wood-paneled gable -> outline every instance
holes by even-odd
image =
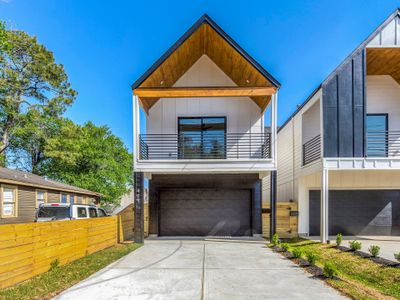
[[[132,87],[134,91],[139,88],[165,88],[172,87],[177,81],[202,55],[207,55],[238,87],[269,87],[274,88],[273,92],[279,87],[279,83],[254,61],[229,37],[207,16],[201,19],[144,74],[139,80],[134,83]],[[161,96],[139,96],[141,105],[146,112],[156,103]],[[269,103],[272,92],[266,94],[249,97],[255,102],[263,111]]]

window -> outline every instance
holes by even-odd
[[[74,195],[70,195],[69,198],[69,200],[70,198],[69,203],[74,204],[75,196]]]
[[[98,211],[98,216],[101,217],[106,217],[107,215],[103,209],[99,208]]]
[[[92,207],[90,207],[89,210],[89,214],[90,218],[96,218],[97,216],[97,212],[96,208]]]
[[[37,208],[42,204],[43,204],[47,202],[47,193],[45,191],[37,190],[36,193],[36,208]]]
[[[7,217],[17,217],[17,188],[15,187],[6,186],[2,186],[1,201],[2,199],[2,217],[6,218]]]
[[[372,157],[388,157],[388,114],[367,114],[366,126],[367,128],[367,156]]]
[[[84,204],[83,199],[83,197],[81,196],[77,196],[77,203],[82,204]]]
[[[66,194],[61,194],[61,203],[67,203],[68,201],[68,195]]]
[[[179,157],[184,159],[205,158],[213,159],[226,157],[226,117],[180,117],[178,120],[179,148]]]
[[[86,207],[77,207],[77,214],[78,218],[86,218],[87,216],[87,212]]]

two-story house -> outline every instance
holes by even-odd
[[[299,208],[299,235],[321,235],[321,241],[326,242],[330,235],[341,233],[345,235],[400,235],[400,14],[397,10],[382,24],[334,70],[282,126],[278,133],[277,201],[297,201]],[[269,180],[265,178],[264,200],[268,202]]]
[[[149,189],[149,234],[160,236],[251,236],[261,234],[261,191],[261,180],[276,169],[276,113],[277,94],[280,84],[259,64],[252,58],[209,17],[204,15],[158,60],[133,84],[135,203],[135,241],[143,241],[143,189],[145,178]],[[145,128],[141,129],[140,115],[145,116]]]

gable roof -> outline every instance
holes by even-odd
[[[51,180],[45,178],[31,173],[0,167],[0,183],[13,184],[30,186],[39,188],[55,190],[59,191],[76,193],[99,197],[103,195],[102,194],[70,185],[55,181]]]
[[[177,80],[204,54],[208,56],[219,68],[239,86],[266,87],[271,87],[280,88],[280,83],[258,63],[229,36],[205,13],[199,20],[184,33],[182,37],[167,50],[143,75],[132,84],[132,89],[156,87],[159,88],[172,87]],[[148,110],[159,98],[148,99],[147,108]],[[261,108],[259,97],[252,97],[252,98]]]
[[[346,57],[317,87],[306,99],[301,105],[299,105],[297,109],[290,115],[279,129],[278,132],[284,128],[289,122],[293,118],[297,115],[297,114],[313,97],[327,82],[339,73],[344,66],[345,66],[361,51],[384,29],[387,25],[397,17],[400,17],[400,8],[398,8],[385,19],[366,39],[351,52],[351,54]]]

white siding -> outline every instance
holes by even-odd
[[[220,98],[182,98],[160,99],[150,110],[146,120],[148,134],[163,134],[167,133],[172,134],[177,133],[177,117],[206,116],[227,116],[227,133],[245,133],[250,132],[255,133],[259,133],[263,131],[263,118],[259,107],[250,98],[238,97],[222,97]],[[234,82],[219,69],[207,56],[203,55],[176,83],[175,86],[235,86]]]
[[[389,75],[372,75],[367,77],[367,113],[388,113],[389,125],[389,130],[400,130],[400,85]]]
[[[306,129],[311,131],[304,134],[311,138],[320,133],[320,107],[321,91],[318,91],[308,103],[279,131],[277,139],[278,155],[277,159],[278,165],[277,170],[278,174],[277,183],[277,201],[298,201],[298,182],[300,177],[307,173],[320,169],[318,162],[312,163],[306,167],[302,167],[302,155],[303,117],[306,112],[305,118],[307,123]],[[263,202],[269,202],[270,196],[270,177],[268,176],[263,179]]]
[[[390,22],[379,32],[377,34],[368,44],[367,47],[386,47],[395,46],[399,45],[400,41],[399,39],[400,35],[400,24],[399,19],[400,18],[396,17]]]

